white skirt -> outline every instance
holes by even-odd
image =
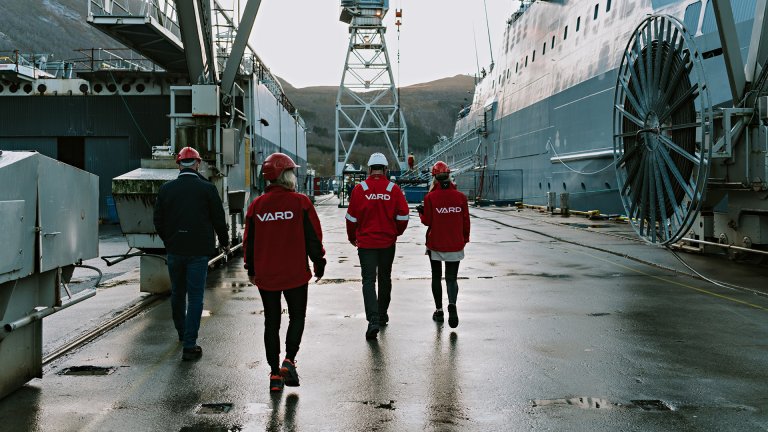
[[[452,262],[461,261],[464,257],[464,250],[457,251],[453,252],[443,252],[431,250],[427,248],[425,254],[430,256],[430,259],[436,261]]]

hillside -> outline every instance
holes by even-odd
[[[0,16],[0,56],[12,57],[14,49],[24,53],[49,54],[48,61],[83,58],[74,50],[96,48],[122,48],[120,44],[86,23],[87,0],[2,0],[3,12]],[[472,76],[457,75],[449,78],[402,88],[400,92],[401,105],[408,127],[410,149],[419,159],[439,137],[452,135],[456,115],[463,104],[467,103],[474,85]],[[333,171],[335,104],[338,88],[334,86],[295,88],[288,83],[282,82],[286,94],[305,119],[308,131],[309,160],[321,175],[330,175]],[[356,150],[366,154],[377,149],[356,146]]]
[[[439,136],[452,136],[456,116],[462,105],[467,103],[474,86],[474,80],[471,76],[458,75],[453,77],[405,87],[400,90],[401,105],[408,129],[409,139],[409,148],[418,159],[426,153],[427,149],[437,141]],[[289,98],[298,109],[306,123],[308,132],[309,160],[321,175],[330,175],[333,171],[333,157],[335,149],[335,104],[338,88],[327,86],[296,89],[288,83],[282,82],[283,88]],[[368,153],[377,149],[356,146],[355,152]]]
[[[78,49],[101,48],[122,48],[121,44],[97,30],[86,22],[87,8],[87,1],[81,0],[2,0],[3,12],[0,16],[0,56],[7,56],[17,49],[20,53],[51,54],[49,60],[63,60],[82,57],[82,55],[73,51]]]

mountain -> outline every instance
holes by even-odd
[[[24,54],[49,54],[48,60],[65,60],[84,56],[73,51],[79,49],[102,48],[119,48],[123,46],[93,27],[86,22],[88,2],[84,0],[1,0],[3,11],[0,15],[0,56],[12,56],[14,49]]]
[[[88,0],[0,0],[3,11],[0,15],[0,57],[13,58],[14,49],[24,54],[49,54],[48,61],[83,58],[83,54],[74,51],[79,49],[104,48],[122,48],[121,44],[89,25],[86,20]],[[472,76],[458,75],[453,77],[401,88],[400,93],[401,107],[407,123],[409,138],[409,148],[418,159],[425,154],[430,146],[437,142],[439,136],[451,136],[457,113],[471,98],[474,82]],[[335,105],[338,88],[329,86],[296,88],[281,80],[285,92],[307,123],[309,160],[320,175],[332,175],[335,133]],[[362,156],[381,149],[356,145],[353,163],[365,162]],[[117,52],[127,56],[127,52]]]
[[[471,101],[475,78],[465,75],[457,75],[453,77],[400,88],[400,100],[408,131],[409,150],[413,152],[417,160],[428,152],[429,148],[438,141],[439,136],[452,136],[457,113],[463,105]],[[335,148],[335,106],[338,87],[332,86],[294,88],[288,82],[281,81],[284,91],[306,122],[309,159],[319,175],[333,175],[333,163]],[[364,162],[361,158],[373,151],[379,151],[383,149],[356,145],[353,162],[357,164]]]

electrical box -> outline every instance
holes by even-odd
[[[232,128],[223,128],[221,131],[222,157],[223,163],[227,165],[235,165],[239,163],[238,156],[239,156],[238,145],[239,130]]]
[[[192,116],[219,116],[219,87],[215,85],[192,85]]]

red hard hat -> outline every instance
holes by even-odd
[[[273,153],[264,160],[262,168],[262,173],[265,179],[271,181],[276,180],[285,169],[293,169],[298,167],[288,155],[281,153]]]
[[[185,147],[177,154],[176,161],[177,164],[186,159],[195,159],[201,162],[201,157],[197,150],[191,147]]]
[[[447,174],[450,173],[450,169],[447,164],[442,161],[437,161],[433,166],[431,172],[433,176],[443,173]]]

